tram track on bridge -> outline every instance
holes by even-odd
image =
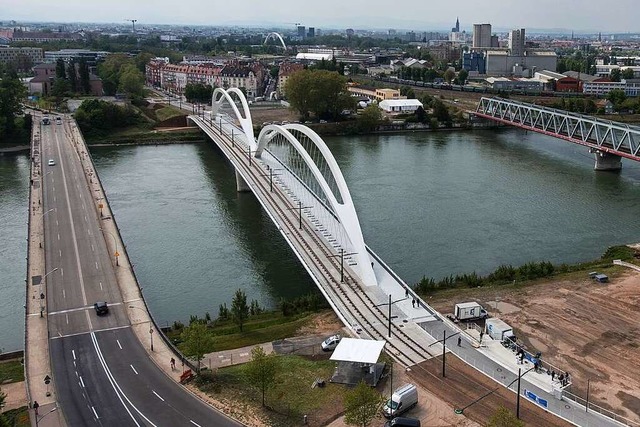
[[[303,221],[303,230],[298,230],[298,224],[290,216],[290,212],[280,206],[279,202],[291,209],[295,208],[292,202],[284,193],[281,186],[273,186],[277,191],[271,192],[267,181],[262,180],[265,171],[245,166],[246,153],[230,139],[228,135],[213,126],[208,126],[214,133],[222,139],[229,153],[239,165],[243,165],[243,169],[249,174],[260,191],[267,198],[273,199],[270,204],[277,212],[286,226],[287,235],[296,241],[298,246],[304,248],[316,267],[329,283],[329,288],[340,302],[358,316],[365,330],[372,338],[387,341],[388,351],[397,361],[406,366],[416,366],[428,357],[434,357],[433,353],[426,347],[411,337],[398,325],[392,322],[392,336],[399,340],[395,342],[387,337],[387,325],[389,320],[381,308],[375,304],[369,295],[358,284],[349,268],[345,267],[344,281],[340,282],[336,276],[340,269],[340,264],[322,238],[321,240],[307,220]],[[316,249],[301,235],[306,232]],[[358,299],[363,307],[367,307],[368,311],[361,310],[354,298]],[[354,296],[349,295],[348,289]],[[206,121],[202,120],[206,127]],[[254,164],[258,164],[257,158]]]

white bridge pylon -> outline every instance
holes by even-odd
[[[273,39],[280,42],[282,46],[285,51],[287,50],[287,47],[282,37],[279,33],[275,32],[270,32],[265,38],[263,45],[266,45],[269,39]]]
[[[356,261],[352,268],[365,286],[377,285],[377,280],[371,264],[371,259],[367,251],[359,221],[351,195],[343,175],[332,153],[320,136],[310,128],[299,124],[275,125],[267,125],[261,130],[257,142],[254,136],[252,120],[246,99],[241,91],[235,88],[227,90],[217,88],[214,92],[212,102],[212,114],[218,114],[223,103],[227,100],[240,123],[250,149],[251,156],[257,159],[261,159],[272,142],[276,141],[289,144],[302,160],[317,183],[340,226],[342,234],[346,235],[347,241],[342,241],[342,249],[346,252],[351,252]],[[311,142],[320,154],[335,184],[336,194],[305,146],[296,135],[303,136],[307,143]],[[244,115],[241,115],[230,93],[237,96],[244,110]],[[302,184],[296,188],[306,187]]]

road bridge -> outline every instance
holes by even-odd
[[[235,169],[238,191],[251,191],[257,199],[343,323],[357,336],[366,339],[385,340],[388,354],[405,367],[411,367],[446,350],[452,352],[477,369],[515,392],[513,377],[518,371],[512,353],[497,342],[490,346],[443,347],[441,340],[435,338],[456,336],[462,332],[466,341],[473,342],[473,336],[463,331],[420,299],[364,241],[355,208],[349,190],[335,159],[322,139],[312,130],[300,124],[268,124],[255,136],[248,103],[239,89],[217,89],[213,93],[211,111],[189,116],[189,121],[201,128]],[[567,404],[554,397],[549,374],[543,373],[530,373],[521,380],[528,390],[541,398],[547,410],[577,425],[592,426],[617,426],[618,422],[586,410],[578,404]]]
[[[486,119],[518,127],[558,138],[587,147],[595,155],[595,170],[620,170],[622,166],[621,157],[640,162],[640,127],[625,124],[527,103],[499,98],[492,98],[482,97],[475,111],[469,113]]]
[[[25,358],[29,399],[32,406],[38,401],[38,411],[31,411],[41,426],[50,425],[91,426],[95,425],[146,426],[177,425],[208,426],[239,426],[194,396],[174,380],[180,374],[169,369],[169,360],[173,354],[159,337],[154,348],[153,333],[158,331],[148,312],[102,188],[83,139],[73,119],[67,116],[58,116],[54,124],[42,125],[41,115],[35,114],[33,129],[30,205]],[[110,313],[98,317],[93,305],[97,301],[108,301]]]

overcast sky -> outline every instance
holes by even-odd
[[[473,23],[491,23],[496,28],[539,28],[550,29],[561,28],[571,31],[640,32],[640,0],[452,0],[314,0],[199,0],[183,1],[161,0],[65,0],[61,1],[41,0],[0,0],[0,21],[15,20],[73,22],[123,22],[127,19],[137,19],[139,23],[193,24],[208,25],[257,24],[265,23],[286,26],[296,23],[321,28],[409,28],[419,30],[448,30],[459,16],[462,29],[470,29]]]

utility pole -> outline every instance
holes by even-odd
[[[345,253],[344,249],[340,247],[340,253],[336,255],[332,255],[328,257],[340,257],[340,268],[341,278],[340,282],[343,283],[344,281],[344,257],[357,254],[357,252],[347,253]]]
[[[132,33],[134,34],[136,33],[135,28],[135,22],[137,22],[137,19],[129,19],[131,20],[127,20],[130,21],[132,24]]]

